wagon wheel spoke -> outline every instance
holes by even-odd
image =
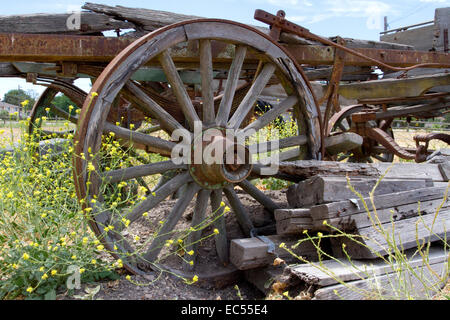
[[[183,112],[191,128],[194,129],[194,123],[200,120],[196,112],[192,102],[184,86],[184,84],[168,51],[167,50],[160,53],[159,60],[163,68],[167,78],[171,86]]]
[[[111,132],[115,134],[116,137],[131,145],[136,144],[145,146],[145,150],[161,154],[161,155],[170,156],[175,143],[156,137],[134,131],[114,125],[110,123],[105,124],[104,132],[109,133]]]
[[[146,134],[149,134],[157,132],[163,129],[162,128],[160,125],[156,125],[149,128],[140,128],[136,131],[138,132]]]
[[[125,86],[125,88],[132,96],[128,98],[134,101],[137,108],[144,112],[148,116],[156,118],[164,128],[170,133],[177,129],[181,129],[184,127],[175,119],[160,105],[149,96],[145,92],[141,87],[132,81],[128,81]]]
[[[257,201],[262,205],[270,212],[273,214],[276,210],[281,208],[273,201],[249,181],[248,180],[244,180],[238,184],[243,190]]]
[[[236,193],[232,187],[224,187],[224,192],[236,217],[243,231],[246,236],[250,236],[251,231],[254,227],[252,222],[246,209],[245,209]]]
[[[143,165],[122,169],[107,171],[104,175],[104,181],[108,183],[115,183],[128,180],[140,178],[147,176],[156,174],[160,174],[170,170],[184,169],[184,170],[188,169],[186,165],[177,165],[170,161],[161,162]]]
[[[214,123],[215,119],[214,97],[213,76],[213,66],[212,61],[211,40],[200,40],[199,44],[200,68],[202,90],[203,106],[203,120],[205,124],[209,124]]]
[[[186,190],[186,192],[183,197],[178,200],[162,227],[155,238],[152,242],[144,257],[145,260],[151,262],[155,262],[166,241],[172,237],[171,233],[182,216],[194,196],[201,188],[197,185],[195,183],[191,183]]]
[[[221,206],[223,189],[214,190],[211,194],[211,205],[214,222],[214,227],[220,232],[215,235],[215,243],[216,249],[219,259],[223,264],[227,264],[229,261],[229,253],[227,236],[225,218],[224,213],[225,207]]]
[[[50,104],[49,108],[50,108],[52,112],[53,112],[57,115],[68,120],[69,121],[75,124],[78,122],[78,117],[74,115],[72,115],[61,109],[51,104]]]
[[[225,89],[218,111],[216,118],[216,124],[220,126],[225,126],[228,122],[232,104],[235,93],[244,61],[246,55],[247,49],[245,46],[238,46],[236,49],[234,58],[229,71]]]
[[[257,77],[236,111],[228,123],[229,127],[236,129],[238,129],[250,111],[256,101],[257,97],[260,95],[274,73],[276,68],[273,64],[267,63]]]
[[[296,146],[306,145],[308,141],[306,136],[296,136],[265,142],[260,143],[249,146],[249,149],[254,153],[258,152],[259,153],[264,153],[283,149]]]
[[[279,116],[295,106],[298,102],[298,97],[294,96],[289,96],[278,105],[273,108],[258,118],[243,129],[243,132],[246,133],[253,131],[257,132],[278,118]]]
[[[130,224],[134,222],[143,216],[143,214],[147,212],[155,207],[180,188],[188,183],[192,181],[192,179],[188,172],[180,174],[175,177],[167,182],[150,196],[145,200],[144,200],[138,205],[132,209],[130,213],[123,217],[128,220]],[[122,220],[118,221],[115,221],[113,225],[116,229],[123,230],[123,225]]]
[[[203,189],[198,194],[193,216],[191,226],[195,231],[190,232],[187,238],[186,242],[185,251],[190,253],[185,255],[186,257],[185,269],[190,270],[194,269],[195,262],[197,255],[198,242],[201,238],[202,232],[202,228],[197,230],[206,217],[206,212],[211,191]]]

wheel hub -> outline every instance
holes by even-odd
[[[246,179],[250,174],[253,166],[251,163],[251,154],[248,148],[243,144],[236,142],[234,136],[229,136],[225,134],[225,129],[212,128],[205,131],[195,139],[191,147],[191,162],[189,165],[189,171],[193,179],[202,187],[208,189],[219,189],[231,183],[233,184],[238,183]]]

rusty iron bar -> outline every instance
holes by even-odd
[[[444,142],[448,144],[450,144],[450,135],[442,133],[432,133],[428,134],[425,134],[415,135],[413,139],[416,141],[417,150],[416,157],[415,161],[419,163],[421,162],[425,162],[427,159],[429,144],[431,140],[439,140]],[[422,145],[419,143],[422,142],[426,144]]]
[[[82,36],[64,35],[26,34],[2,33],[0,37],[0,62],[28,61],[35,62],[60,62],[64,61],[75,62],[109,62],[136,39],[132,38],[114,38],[94,36]],[[356,49],[357,52],[362,54],[369,58],[380,59],[386,63],[398,66],[413,66],[420,62],[444,64],[449,62],[449,54],[434,52],[424,52],[400,50]],[[335,48],[325,46],[305,45],[295,45],[283,44],[296,61],[301,64],[318,65],[333,65],[335,61]],[[346,66],[373,66],[372,62],[345,53],[343,60]],[[181,61],[191,62],[199,57],[196,51],[190,52],[175,52],[174,59]],[[228,59],[221,59],[221,62],[231,61],[232,56]]]
[[[404,56],[396,57],[405,62],[410,62],[411,66],[393,66],[398,65],[388,61],[385,61],[384,56],[390,56],[394,50],[378,50],[380,57],[374,57],[370,54],[373,49],[364,49],[354,50],[341,45],[312,33],[307,29],[284,19],[284,15],[275,16],[262,10],[256,10],[254,17],[257,20],[279,28],[283,31],[295,34],[303,38],[319,42],[325,45],[342,50],[353,56],[353,59],[357,61],[357,59],[370,62],[374,65],[396,71],[406,71],[421,67],[444,68],[450,67],[449,55],[445,54],[445,62],[430,61],[427,59],[423,60],[415,60],[404,51],[398,50],[398,51],[403,52]],[[431,56],[427,58],[432,58]]]
[[[431,141],[432,140],[439,140],[444,142],[448,144],[450,144],[450,136],[449,134],[439,133],[432,133],[428,134],[415,135],[414,138],[415,141],[418,146],[420,142],[424,142],[427,143]]]
[[[49,35],[25,34],[19,34],[12,33],[8,34],[0,34],[0,61],[6,62],[21,61],[43,62],[78,61],[83,61],[108,62],[135,40],[127,38],[112,38],[96,36]]]

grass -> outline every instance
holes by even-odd
[[[54,299],[59,288],[63,287],[72,273],[68,268],[75,265],[83,282],[88,282],[105,278],[118,278],[113,269],[118,268],[117,262],[102,258],[103,247],[87,227],[82,209],[77,200],[72,179],[71,145],[68,139],[62,153],[39,156],[36,152],[36,143],[24,134],[13,140],[19,144],[14,154],[9,153],[0,159],[0,227],[0,299],[15,299],[19,298],[38,299]]]
[[[106,279],[118,279],[118,272],[124,273],[122,259],[114,260],[110,253],[88,227],[88,207],[82,207],[87,199],[78,200],[73,181],[72,155],[73,151],[72,141],[73,135],[67,133],[64,145],[60,146],[63,151],[49,150],[49,154],[39,155],[37,150],[42,132],[38,130],[35,137],[27,134],[28,119],[8,128],[1,129],[0,149],[16,143],[14,151],[0,156],[0,299],[55,299],[57,293],[63,291],[70,296],[74,291],[69,285],[75,275],[79,275],[81,284]],[[123,183],[108,190],[104,205],[118,213],[122,205],[136,202],[145,195],[145,191],[135,189],[132,183]],[[102,159],[102,165],[108,165],[111,170],[129,166],[134,160],[120,145],[112,136],[107,136],[101,153],[96,155]],[[205,220],[195,231],[202,230],[212,223]],[[151,189],[156,183],[158,176],[146,181]],[[186,283],[191,284],[198,280],[197,275],[190,279],[183,279]],[[70,127],[70,123],[62,122],[60,128]],[[214,235],[218,232],[214,229],[212,234],[207,235],[199,241]],[[169,244],[181,245],[175,240],[168,240]],[[162,160],[155,155],[150,155],[159,159],[150,159],[149,162]],[[44,121],[43,128],[50,128]],[[147,285],[139,283],[132,282],[136,285]],[[192,231],[187,230],[185,237]],[[128,281],[133,281],[127,276]]]

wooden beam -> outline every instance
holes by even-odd
[[[375,81],[371,81],[349,84],[341,84],[338,93],[348,99],[371,99],[391,97],[414,97],[422,95],[428,90],[434,87],[449,85],[450,83],[450,74],[439,74],[420,76],[412,78],[402,79],[391,79]]]
[[[142,8],[132,8],[120,6],[110,6],[87,2],[82,7],[83,9],[92,11],[114,17],[114,19],[132,22],[144,30],[149,31],[153,31],[164,26],[183,21],[201,18],[202,17],[174,13],[170,12],[146,9]]]
[[[102,14],[87,12],[80,12],[80,27],[74,30],[68,28],[68,21],[72,14],[71,13],[61,14],[38,14],[18,15],[0,16],[0,33],[17,33],[40,34],[75,34],[79,35],[86,34],[93,34],[109,30],[126,29],[131,29],[135,28],[135,24],[125,21],[120,21]]]
[[[446,187],[427,187],[429,188],[419,189],[408,191],[404,191],[391,194],[381,195],[374,197],[374,205],[377,210],[390,209],[399,206],[415,203],[440,199],[444,199],[444,196],[447,189]],[[311,208],[311,213],[314,219],[320,221],[327,219],[342,218],[366,211],[363,201],[367,204],[369,210],[373,210],[373,206],[369,197],[365,197],[362,202],[359,198],[354,201],[348,200],[315,206]]]
[[[424,244],[438,241],[448,239],[447,231],[450,230],[450,209],[443,209],[435,214],[431,213],[426,215],[393,222],[389,222],[382,224],[376,229],[372,226],[359,228],[356,221],[357,235],[356,240],[363,244],[360,244],[351,239],[344,237],[334,238],[330,240],[346,245],[345,250],[353,259],[375,259],[380,256],[386,256],[390,250],[392,252],[394,246],[400,250],[404,250],[416,247],[419,244]]]
[[[336,260],[326,260],[319,264],[300,264],[289,267],[288,272],[294,277],[310,285],[315,285],[321,287],[326,287],[332,285],[339,284],[339,282],[346,282],[365,279],[392,273],[399,267],[406,267],[400,263],[393,262],[391,266],[381,259],[376,261],[352,260],[351,262],[344,258]],[[431,265],[443,262],[447,259],[448,255],[441,247],[431,247],[428,253],[429,260],[426,262]],[[424,264],[423,258],[419,255],[413,255],[417,251],[413,249],[406,252],[406,257],[409,267],[413,268]]]
[[[444,261],[436,264],[422,264],[410,270],[404,270],[402,277],[397,273],[391,273],[379,277],[349,282],[344,285],[340,284],[327,287],[320,289],[315,292],[314,300],[358,300],[383,298],[388,299],[430,299],[436,294],[438,290],[444,287],[447,281],[446,273],[448,273],[448,262]],[[436,284],[430,286],[430,283]]]
[[[358,176],[379,178],[384,175],[384,179],[405,179],[409,180],[428,179],[434,182],[446,182],[439,169],[438,164],[425,164],[403,163],[381,163],[367,164],[306,160],[300,160],[291,162],[280,162],[279,167],[279,174],[283,174],[291,176],[292,180],[300,181],[305,180],[317,175],[330,176],[346,176],[353,177]],[[254,172],[257,174],[259,169],[256,165]]]
[[[357,197],[349,187],[348,183],[357,191],[366,196],[372,191],[378,180],[374,178],[367,178],[351,177],[348,182],[347,177],[323,176],[317,176],[310,179],[303,181],[296,185],[289,187],[286,195],[290,208],[304,208],[309,206],[345,200]],[[405,180],[395,179],[393,180],[382,180],[375,190],[375,195],[387,194],[409,190],[420,189],[433,186],[433,182],[429,180]]]
[[[300,239],[296,237],[268,236],[269,237],[264,237],[271,242],[271,245],[261,239],[257,238],[236,239],[231,241],[230,248],[230,260],[239,270],[247,270],[266,266],[272,264],[277,257],[291,261],[296,258],[290,253],[279,246],[281,243],[285,243],[288,248],[297,243]],[[292,250],[297,254],[304,256],[308,259],[317,259],[317,250],[311,242],[305,241],[300,244],[297,248]],[[273,253],[269,252],[272,245]]]

